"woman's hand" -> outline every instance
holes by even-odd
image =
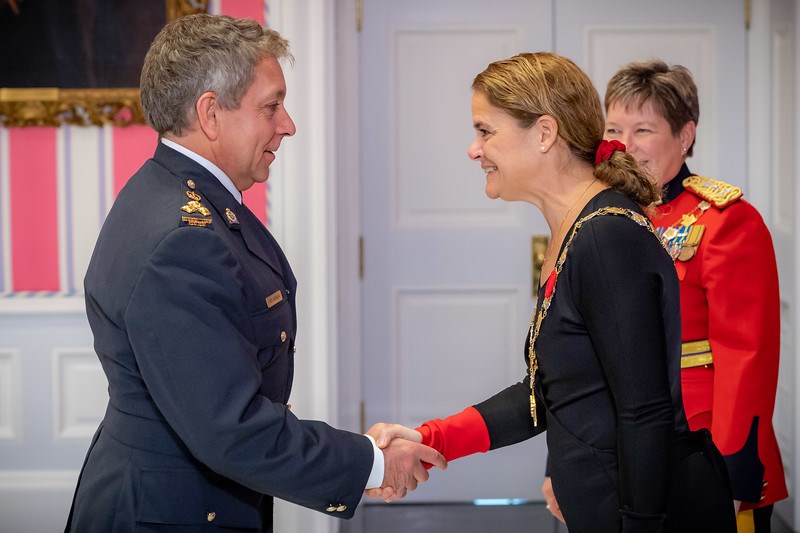
[[[551,477],[547,476],[544,481],[541,490],[546,502],[546,509],[548,509],[552,515],[560,521],[565,524],[564,518],[561,512],[553,491]]]
[[[417,431],[398,424],[393,424],[377,423],[368,430],[367,434],[375,439],[377,446],[382,449],[389,445],[392,440],[396,438],[401,438],[419,443],[422,441],[422,435]]]

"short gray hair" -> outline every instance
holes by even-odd
[[[161,135],[168,133],[180,136],[195,119],[195,105],[201,94],[210,91],[216,94],[219,104],[226,109],[238,109],[243,96],[253,81],[255,68],[265,58],[293,61],[287,41],[275,31],[263,27],[255,20],[205,14],[198,14],[180,18],[167,24],[155,38],[146,55],[140,81],[141,100],[147,123]]]
[[[698,90],[689,70],[681,65],[670,66],[660,59],[629,63],[621,68],[611,79],[608,84],[605,97],[606,113],[613,103],[639,110],[649,101],[654,108],[669,124],[673,135],[677,135],[688,121],[699,122],[699,107]],[[687,156],[693,155],[694,140],[688,150]]]

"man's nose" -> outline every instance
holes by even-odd
[[[284,110],[285,116],[281,124],[281,128],[279,129],[279,133],[288,136],[293,136],[296,132],[296,126],[288,112],[289,111]]]

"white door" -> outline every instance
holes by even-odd
[[[362,216],[365,256],[362,316],[365,406],[367,427],[378,421],[398,422],[413,427],[430,418],[443,417],[483,400],[524,376],[523,344],[532,309],[530,258],[530,235],[547,231],[543,220],[531,206],[488,200],[484,193],[485,178],[479,164],[469,160],[465,152],[473,137],[470,106],[472,78],[492,61],[525,50],[549,49],[551,41],[551,8],[548,1],[515,0],[488,4],[480,0],[408,0],[401,2],[365,1],[361,54]],[[409,500],[448,501],[493,498],[535,498],[544,467],[544,438],[483,456],[454,461],[446,473],[434,472],[430,483],[410,495]]]
[[[470,81],[490,62],[523,51],[554,50],[575,59],[601,90],[615,69],[627,61],[655,56],[687,65],[697,77],[701,92],[700,139],[690,168],[745,185],[745,112],[744,94],[745,71],[744,58],[745,34],[742,13],[724,0],[708,2],[615,1],[600,3],[577,0],[510,0],[490,3],[458,0],[386,2],[366,0],[361,38],[361,217],[365,248],[365,273],[362,290],[362,352],[366,427],[381,420],[413,426],[430,418],[443,417],[484,399],[524,376],[523,345],[533,303],[531,295],[531,236],[548,232],[541,216],[530,206],[485,199],[483,172],[464,155],[473,135],[470,120]],[[411,501],[466,501],[483,498],[539,499],[546,452],[544,436],[510,448],[453,462],[445,473],[433,472],[431,481],[409,496]]]

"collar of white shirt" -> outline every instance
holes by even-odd
[[[196,162],[205,168],[215,176],[218,180],[233,196],[241,205],[242,202],[242,196],[241,192],[237,190],[232,181],[221,169],[211,162],[203,157],[175,142],[161,137],[161,142],[167,146],[175,150]]]

